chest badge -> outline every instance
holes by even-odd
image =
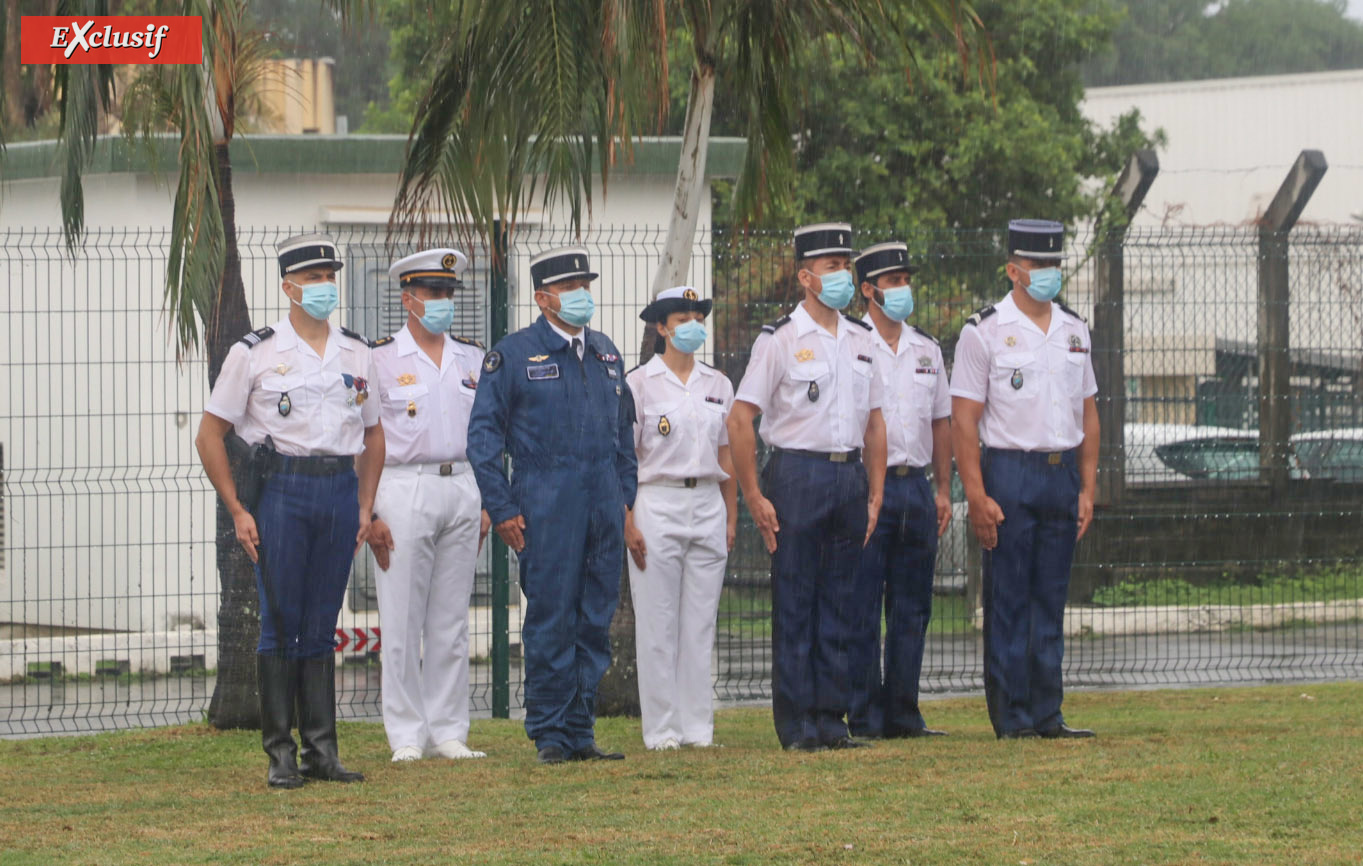
[[[471,390],[476,390],[477,386],[477,379],[470,375],[462,380],[460,384],[465,387]]]
[[[1015,346],[1017,341],[1015,336],[1010,335],[1005,338],[1005,345],[1011,348]]]
[[[798,362],[805,362],[814,360],[815,355],[812,349],[804,348],[795,353],[795,357]]]
[[[415,417],[417,413],[417,406],[414,400],[408,400],[406,408],[406,412],[409,417]]]
[[[1014,369],[1010,381],[1012,388],[1016,390],[1020,390],[1023,387],[1024,381],[1023,375],[1020,369]]]
[[[665,415],[660,417],[657,427],[659,434],[663,436],[668,436],[672,429],[668,418]]]
[[[547,360],[549,356],[546,354],[539,354],[541,355],[529,356],[528,359],[530,362],[537,363]]]
[[[278,411],[281,416],[288,416],[292,409],[291,401],[287,392],[285,392],[280,398],[278,402]]]
[[[529,366],[526,369],[527,378],[532,381],[558,379],[560,373],[558,363]]]
[[[1071,334],[1069,340],[1070,352],[1077,353],[1087,353],[1088,349],[1082,345],[1082,339],[1076,334]]]
[[[820,391],[817,382],[810,381],[807,391],[807,395],[810,402],[817,402],[820,396]]]
[[[417,380],[414,374],[408,373],[402,373],[397,378],[397,384],[400,386],[409,386],[415,384]]]
[[[289,369],[291,369],[290,365],[281,363],[274,368],[276,373],[280,375],[287,373]]]
[[[931,358],[926,355],[920,355],[917,360],[920,367],[931,367]]]

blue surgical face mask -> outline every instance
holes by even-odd
[[[894,321],[903,322],[914,310],[914,301],[911,288],[906,286],[905,287],[882,290],[883,300],[879,305],[887,317]]]
[[[447,332],[452,324],[455,312],[455,307],[452,299],[444,298],[424,300],[424,314],[418,318],[424,328],[433,334],[441,334]]]
[[[821,290],[818,297],[821,303],[834,310],[842,310],[848,305],[854,293],[854,283],[850,272],[846,270],[840,270],[820,276]]]
[[[1050,302],[1058,295],[1062,287],[1062,276],[1059,267],[1049,267],[1029,271],[1030,282],[1026,288],[1027,293],[1035,300],[1039,302]]]
[[[557,316],[567,324],[579,327],[585,326],[592,318],[595,308],[595,304],[590,292],[584,288],[579,288],[557,295],[561,305]]]
[[[302,302],[296,302],[304,311],[309,316],[317,320],[326,320],[339,304],[339,291],[336,283],[330,281],[302,285],[288,281],[293,285],[301,289]]]
[[[678,326],[671,334],[671,341],[674,348],[685,354],[691,354],[698,350],[704,343],[707,337],[707,330],[704,324],[695,320],[689,320]]]

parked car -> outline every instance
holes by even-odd
[[[1193,479],[1223,480],[1251,480],[1258,477],[1260,461],[1257,431],[1223,427],[1158,423],[1132,423],[1125,426],[1125,470],[1127,484],[1150,484]]]
[[[1325,478],[1348,482],[1363,482],[1363,428],[1346,428],[1297,434],[1291,437],[1294,456],[1294,470],[1302,477],[1316,479]]]

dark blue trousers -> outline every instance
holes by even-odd
[[[935,501],[927,478],[890,475],[886,477],[882,509],[870,541],[861,554],[854,595],[858,607],[856,632],[851,659],[851,689],[848,725],[853,735],[896,737],[926,727],[918,705],[918,690],[926,633],[931,614],[934,567],[938,543]],[[880,645],[882,597],[885,623],[884,670],[882,678]]]
[[[779,523],[778,546],[772,557],[773,716],[777,735],[783,747],[800,742],[830,743],[848,733],[844,718],[849,706],[849,655],[854,632],[853,584],[867,525],[868,480],[862,463],[841,463],[779,452],[772,456],[763,472],[763,494],[773,503]]]
[[[334,653],[336,621],[342,605],[354,553],[359,521],[356,473],[351,469],[333,476],[311,476],[277,473],[267,481],[254,515],[260,540],[259,559],[255,569],[260,603],[261,630],[258,651],[299,660]]]
[[[1063,617],[1077,532],[1078,471],[1075,450],[1052,456],[1045,453],[986,449],[981,458],[986,493],[997,502],[1006,517],[998,529],[997,548],[983,553],[984,681],[989,713],[996,735],[1028,729],[1051,730],[1062,723]]]
[[[618,600],[624,549],[624,513],[619,481],[611,466],[600,472],[582,465],[556,468],[527,468],[513,474],[512,486],[516,501],[523,504],[526,545],[519,558],[521,586],[527,601],[522,636],[525,665],[525,730],[539,749],[552,745],[571,752],[594,745],[595,702],[598,686],[611,661],[609,628]]]

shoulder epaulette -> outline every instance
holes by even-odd
[[[273,328],[267,326],[251,332],[245,335],[238,340],[249,348],[253,348],[264,340],[268,339],[274,335]]]
[[[872,329],[872,325],[868,322],[864,320],[856,318],[848,314],[844,313],[843,318],[851,323],[859,326],[869,331]]]
[[[481,350],[485,350],[484,344],[472,338],[452,335],[452,339],[457,342],[475,347]]]
[[[395,342],[395,337],[390,335],[376,340],[370,341],[370,348],[377,348]]]
[[[341,327],[340,330],[342,334],[350,338],[365,343],[367,347],[370,341],[365,337],[358,333],[345,327]]]
[[[934,343],[939,343],[939,340],[931,334],[914,324],[913,330]]]
[[[989,305],[978,310],[968,317],[965,324],[968,325],[978,326],[982,321],[995,313],[996,309],[993,305]]]
[[[1087,320],[1075,311],[1064,304],[1056,302],[1057,304],[1062,311],[1079,320],[1086,323]]]
[[[787,315],[771,323],[765,324],[762,327],[762,331],[769,333],[773,333],[790,322],[792,318],[788,315]]]

